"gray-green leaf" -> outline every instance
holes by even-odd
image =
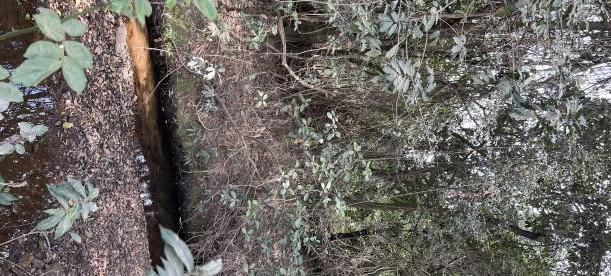
[[[211,1],[213,0],[194,0],[195,5],[200,11],[203,15],[211,20],[216,20],[218,17],[218,13],[216,9],[215,4]]]
[[[10,154],[14,152],[14,146],[12,144],[8,143],[5,143],[0,145],[0,156],[2,155],[6,155]]]
[[[68,232],[68,233],[73,241],[74,241],[80,244],[81,242],[82,244],[82,240],[80,235],[72,231]]]
[[[9,77],[10,75],[9,71],[1,66],[0,67],[0,80],[3,80]]]
[[[165,259],[162,260],[163,265],[165,269],[170,275],[174,275],[181,276],[184,274],[184,267],[182,263],[178,257],[175,252],[170,246],[166,245],[164,247],[164,251]]]
[[[85,69],[90,68],[93,64],[93,57],[88,47],[82,43],[75,41],[65,41],[63,44],[66,50],[66,54],[70,57],[74,58],[78,63],[81,68]]]
[[[168,8],[172,8],[175,7],[176,3],[176,0],[166,0],[165,2],[165,6]]]
[[[17,199],[16,197],[9,193],[4,192],[0,192],[0,205],[3,205],[8,206],[12,205],[13,201],[16,201]]]
[[[36,225],[35,229],[43,231],[46,230],[50,229],[54,227],[64,218],[65,214],[65,212],[63,212],[63,213],[51,216],[46,218],[41,221]]]
[[[25,149],[23,145],[21,144],[17,144],[15,145],[14,146],[15,152],[16,152],[21,155],[25,154]]]
[[[27,122],[19,122],[18,125],[20,129],[20,135],[25,139],[30,142],[34,142],[36,138],[36,137],[41,136],[48,131],[48,127],[47,127],[43,125],[37,125],[33,126],[33,125]]]
[[[96,203],[90,202],[86,202],[81,205],[81,211],[80,209],[81,216],[83,220],[87,220],[88,219],[90,214],[98,210]]]
[[[0,100],[2,100],[8,102],[23,102],[23,95],[21,91],[16,87],[11,84],[7,83],[0,82]],[[2,111],[6,110],[5,108],[4,110],[0,110]]]
[[[115,0],[111,2],[110,9],[115,12],[129,17],[132,17],[132,5],[130,0]]]
[[[87,26],[80,21],[80,20],[72,18],[62,23],[62,27],[66,34],[73,37],[80,36],[87,32]]]
[[[203,266],[198,268],[198,271],[203,272],[207,275],[213,276],[219,274],[222,270],[223,266],[222,259],[216,259],[218,260],[211,261],[206,264]]]
[[[183,263],[187,269],[187,271],[192,271],[194,267],[194,260],[190,250],[186,244],[179,238],[179,236],[170,230],[160,225],[160,230],[162,238],[165,243],[172,247],[172,248],[178,257]]]
[[[73,189],[69,184],[58,184],[53,186],[53,190],[59,195],[68,200],[72,200],[77,201],[81,198],[78,192]]]
[[[61,68],[61,62],[59,59],[44,57],[34,57],[25,61],[16,69],[14,74],[11,78],[12,82],[29,86],[36,86],[42,81],[56,71]]]
[[[85,188],[81,183],[80,181],[72,179],[68,179],[68,182],[75,191],[77,191],[84,199],[86,196],[86,192]]]
[[[69,203],[68,201],[69,199],[57,193],[55,189],[55,185],[48,185],[47,187],[52,196],[61,204],[63,208],[69,208]]]
[[[43,34],[50,39],[57,41],[62,41],[65,37],[64,31],[59,15],[52,10],[44,8],[39,8],[39,13],[33,16],[35,20],[38,27]]]
[[[145,24],[145,18],[151,15],[152,13],[152,7],[149,1],[147,0],[136,0],[135,3],[135,12],[139,22],[143,27]]]
[[[44,57],[59,59],[62,57],[62,52],[59,46],[53,42],[41,40],[33,43],[28,47],[24,55],[25,58]]]
[[[60,237],[65,234],[68,230],[70,230],[76,219],[76,210],[74,209],[70,209],[59,223],[56,228],[55,231],[55,237],[56,239]]]
[[[0,99],[0,112],[4,112],[5,111],[9,108],[10,102],[2,99]]]
[[[69,56],[64,58],[62,65],[62,73],[64,78],[68,84],[69,87],[78,94],[79,94],[85,90],[87,83],[87,79],[84,70],[76,59]]]

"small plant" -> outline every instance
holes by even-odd
[[[9,206],[13,204],[13,202],[17,200],[17,198],[13,195],[9,193],[9,188],[6,184],[5,180],[0,176],[0,205]]]
[[[163,276],[186,275],[209,276],[213,276],[221,272],[223,264],[221,259],[214,260],[202,266],[195,266],[192,254],[189,248],[180,238],[177,234],[162,226],[160,226],[160,230],[163,241],[165,242],[164,251],[165,258],[162,259],[163,266],[158,266],[153,270],[150,271],[145,275],[150,276]]]
[[[206,100],[205,109],[206,112],[216,112],[218,109],[217,104],[215,99],[216,95],[216,94],[213,88],[207,85],[205,85],[203,90],[202,93]]]
[[[264,108],[268,106],[267,99],[268,101],[269,96],[270,95],[265,92],[261,91],[258,91],[258,97],[256,107],[259,108]]]
[[[46,186],[49,191],[57,201],[61,204],[62,208],[52,209],[48,209],[43,211],[50,216],[41,221],[35,228],[38,230],[48,230],[55,227],[55,238],[59,238],[72,228],[79,216],[85,221],[89,218],[90,214],[98,210],[97,206],[94,200],[99,196],[99,189],[94,187],[91,183],[86,183],[86,187],[78,180],[69,179],[66,183],[55,184]],[[80,239],[77,234],[73,233],[72,238],[78,242]]]
[[[48,127],[41,125],[33,125],[27,122],[19,122],[18,125],[20,129],[19,135],[14,135],[6,139],[4,142],[0,143],[0,156],[10,154],[16,152],[19,154],[25,154],[25,142],[34,142],[36,138],[41,136],[48,131]]]

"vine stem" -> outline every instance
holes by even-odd
[[[38,26],[34,26],[22,29],[14,30],[0,35],[0,41],[6,40],[15,37],[39,31]],[[73,19],[86,14],[103,10],[107,8],[110,4],[104,4],[96,6],[90,7],[79,12],[68,16],[61,20],[64,22],[70,19]]]

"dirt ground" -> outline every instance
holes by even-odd
[[[8,256],[1,256],[0,275],[47,275],[72,273],[79,275],[143,275],[150,265],[145,216],[139,197],[138,184],[142,176],[143,168],[136,158],[142,154],[136,135],[136,105],[130,61],[122,43],[124,32],[116,33],[122,19],[110,13],[98,12],[81,17],[89,26],[89,32],[82,37],[82,41],[90,47],[94,56],[94,67],[88,70],[89,83],[86,91],[80,96],[73,95],[65,85],[54,90],[57,103],[57,114],[75,124],[74,128],[66,130],[54,126],[48,135],[57,147],[49,157],[56,169],[54,179],[60,181],[70,177],[89,180],[100,188],[100,197],[97,203],[99,209],[87,223],[76,223],[75,231],[84,239],[81,244],[70,241],[68,235],[58,240],[53,240],[51,235],[31,233],[2,245],[1,251],[8,252]],[[69,14],[92,5],[92,1],[82,0],[78,5],[71,1],[60,1],[50,0],[42,5]]]

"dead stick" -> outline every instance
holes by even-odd
[[[303,86],[312,90],[318,91],[326,94],[327,96],[329,93],[329,91],[314,86],[306,82],[297,75],[287,63],[287,50],[285,34],[283,24],[283,20],[281,17],[278,22],[278,33],[280,36],[282,44],[282,64],[287,70],[290,75],[298,82]]]

